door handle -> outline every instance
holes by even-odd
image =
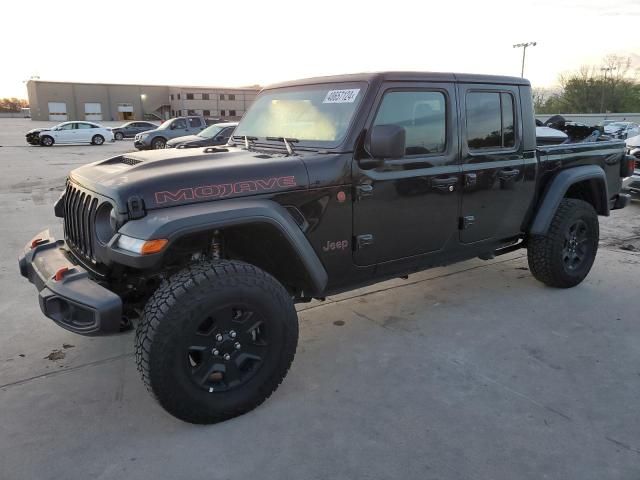
[[[451,177],[439,178],[433,178],[431,182],[433,188],[442,191],[454,191],[456,186],[458,182],[458,176],[449,176]]]
[[[520,171],[519,169],[511,169],[507,170],[500,170],[498,173],[498,178],[502,180],[506,180],[511,179],[519,175]]]

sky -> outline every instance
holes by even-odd
[[[561,73],[577,69],[582,65],[599,65],[606,54],[632,56],[636,67],[640,67],[639,0],[473,0],[425,1],[273,0],[224,2],[191,0],[185,2],[133,0],[93,0],[73,1],[11,0],[2,2],[0,32],[0,96],[26,97],[25,81],[36,74],[42,80],[232,87],[271,83],[305,77],[382,70],[444,71],[520,75],[522,52],[511,45],[536,40],[537,46],[527,49],[525,75],[535,87],[554,87]]]

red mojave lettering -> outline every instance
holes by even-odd
[[[182,202],[201,199],[223,198],[235,194],[265,191],[296,186],[297,184],[294,176],[285,176],[281,177],[272,177],[267,179],[247,180],[234,183],[206,185],[184,188],[174,191],[163,191],[155,192],[155,203],[162,204],[169,202]]]

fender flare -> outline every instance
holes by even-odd
[[[537,212],[531,224],[529,233],[535,235],[542,235],[546,234],[555,213],[562,200],[571,186],[577,183],[587,180],[596,180],[600,188],[598,189],[601,208],[597,213],[601,215],[609,215],[608,191],[606,175],[603,169],[597,165],[587,165],[569,168],[558,173],[555,177],[548,185],[544,192]]]
[[[283,236],[298,256],[308,275],[312,285],[311,295],[318,296],[326,289],[328,278],[326,270],[301,229],[284,207],[272,200],[260,199],[230,199],[228,200],[194,204],[151,210],[141,219],[130,221],[120,228],[119,233],[132,237],[145,240],[154,239],[169,239],[169,245],[183,236],[192,233],[251,223],[264,223],[275,227]],[[157,265],[161,262],[163,253],[142,256],[123,251],[115,247],[119,235],[115,235],[109,244],[108,252],[111,261],[139,268],[149,268]]]

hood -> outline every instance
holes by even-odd
[[[83,187],[110,198],[116,203],[119,212],[126,213],[128,200],[134,197],[142,199],[147,210],[200,202],[258,195],[285,191],[307,189],[309,184],[307,170],[300,156],[286,156],[282,154],[266,154],[233,147],[228,148],[170,149],[131,153],[86,165],[72,171],[69,176],[71,181]]]
[[[35,128],[28,131],[27,134],[34,133],[38,133],[44,131],[48,131],[52,129],[49,127],[45,127],[47,128]]]
[[[172,139],[167,142],[168,145],[176,145],[181,143],[190,142],[201,142],[199,141],[205,142],[209,139],[195,135],[186,135],[188,136],[183,136]]]

